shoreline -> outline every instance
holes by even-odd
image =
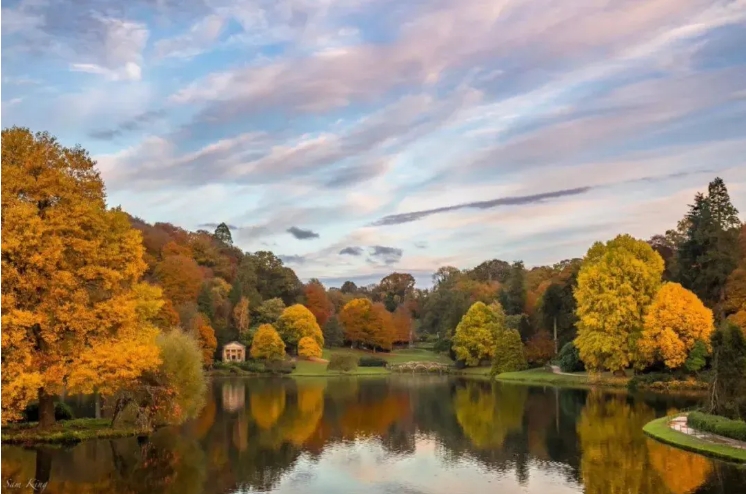
[[[723,444],[716,443],[674,430],[670,427],[669,423],[677,417],[682,415],[678,415],[662,417],[648,422],[643,428],[643,432],[652,439],[680,449],[695,453],[715,459],[745,464],[746,462],[746,450]]]
[[[40,430],[36,428],[37,422],[23,422],[11,424],[4,426],[0,439],[1,444],[31,446],[40,444],[73,445],[90,439],[110,439],[130,437],[149,437],[153,431],[144,430],[133,427],[112,427],[110,419],[83,418],[59,421],[48,430]]]

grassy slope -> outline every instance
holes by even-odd
[[[550,385],[589,386],[588,376],[582,373],[574,375],[555,374],[543,368],[537,368],[523,371],[502,373],[497,376],[497,380],[504,381],[543,384]]]
[[[409,349],[395,350],[389,353],[378,352],[374,354],[373,352],[361,350],[345,348],[336,348],[332,349],[324,349],[321,357],[328,360],[334,354],[342,353],[355,355],[359,357],[364,356],[373,356],[382,358],[393,364],[415,361],[437,362],[447,364],[453,363],[447,357],[425,349]],[[296,369],[290,375],[303,377],[314,376],[362,375],[382,375],[391,373],[386,369],[381,367],[359,367],[356,371],[349,373],[342,373],[334,371],[327,372],[326,367],[327,363],[322,363],[299,360],[296,365]]]
[[[36,423],[30,423],[14,424],[3,427],[2,436],[2,443],[16,444],[37,443],[48,443],[65,444],[74,443],[89,439],[100,439],[124,437],[139,435],[148,435],[148,431],[142,431],[133,427],[112,428],[110,419],[99,419],[85,418],[58,422],[54,427],[44,431],[36,430]]]
[[[645,425],[643,430],[646,434],[659,441],[685,450],[690,451],[707,456],[724,460],[746,463],[746,450],[732,447],[725,445],[708,442],[671,429],[667,424],[671,417],[663,417],[652,421]]]

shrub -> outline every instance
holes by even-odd
[[[361,367],[386,367],[387,363],[385,359],[378,357],[368,356],[364,356],[359,358],[358,365]]]
[[[55,402],[54,409],[55,420],[59,421],[62,420],[71,420],[73,417],[72,409],[66,404],[62,402]],[[24,412],[24,421],[29,422],[37,422],[39,419],[39,412],[38,403],[31,403],[26,408]]]
[[[298,356],[306,358],[320,358],[322,354],[321,348],[313,337],[305,336],[299,340],[298,345]]]
[[[241,362],[233,364],[242,370],[247,372],[260,373],[266,372],[266,367],[263,363],[256,361],[244,361],[246,362]]]
[[[357,369],[358,364],[358,360],[354,355],[350,354],[333,354],[331,357],[327,366],[327,370],[334,370],[338,371],[349,372]]]
[[[265,362],[264,366],[269,373],[276,374],[289,374],[296,368],[296,364],[294,362],[285,360],[270,360]]]
[[[564,372],[580,372],[586,370],[583,362],[580,358],[579,351],[573,342],[568,342],[561,348],[556,361],[560,368]]]
[[[746,422],[739,420],[732,420],[725,417],[697,412],[691,412],[688,416],[687,422],[689,426],[695,429],[742,441],[746,441]]]
[[[524,353],[523,345],[518,331],[514,329],[504,329],[497,332],[496,339],[496,346],[495,355],[492,366],[491,373],[494,376],[506,372],[511,372],[523,370],[527,367],[526,359]]]
[[[451,349],[452,343],[450,339],[444,338],[445,339],[440,339],[435,342],[433,346],[433,350],[438,353],[448,353]]]

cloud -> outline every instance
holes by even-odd
[[[102,140],[111,140],[122,135],[126,132],[139,130],[147,124],[152,122],[165,115],[165,109],[160,109],[158,110],[150,110],[142,113],[120,124],[116,128],[98,130],[90,132],[89,136],[95,139]]]
[[[285,230],[297,239],[302,240],[310,239],[315,238],[319,238],[319,234],[310,230],[306,230],[293,226]]]
[[[219,36],[225,25],[226,20],[220,16],[213,14],[201,19],[192,26],[188,32],[172,38],[162,39],[156,42],[154,47],[157,57],[162,58],[190,58],[202,53],[212,45]]]
[[[358,256],[362,255],[363,251],[363,248],[359,247],[351,246],[350,247],[346,247],[339,251],[339,255],[345,255]]]
[[[293,264],[304,264],[306,260],[304,256],[296,255],[280,255],[278,256],[284,263]]]
[[[428,246],[427,242],[421,241],[416,241],[418,242],[414,242],[414,246],[419,249],[426,249]]]
[[[202,223],[197,226],[200,228],[206,228],[215,229],[220,224],[216,223]],[[232,224],[226,224],[227,227],[231,230],[237,230],[241,228],[237,226]]]
[[[402,249],[385,246],[375,245],[370,248],[369,255],[369,260],[373,263],[378,263],[382,262],[386,265],[390,265],[398,263],[401,260],[403,253]]]
[[[501,198],[485,201],[477,201],[419,211],[389,215],[379,219],[372,223],[371,226],[381,226],[394,225],[417,221],[428,216],[464,209],[488,209],[500,206],[522,205],[545,201],[544,200],[583,194],[589,191],[591,187],[579,187],[572,189],[567,189],[543,193],[520,196],[508,197]]]

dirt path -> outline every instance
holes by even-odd
[[[553,365],[549,366],[551,367],[552,371],[554,374],[571,376],[576,377],[581,377],[576,374],[562,372],[559,366]]]
[[[722,444],[733,447],[746,450],[746,442],[733,439],[707,432],[697,430],[688,426],[686,415],[680,415],[671,420],[668,425],[673,430],[713,443]]]

